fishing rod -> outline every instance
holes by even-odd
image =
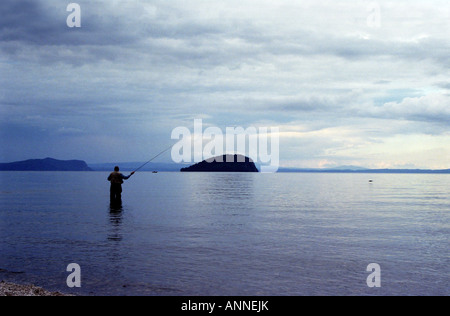
[[[148,164],[156,159],[168,151],[174,146],[172,145],[166,149],[148,161],[134,171],[132,172],[134,173],[140,170]]]
[[[172,143],[172,145],[154,157],[145,163],[133,172],[133,174],[140,170],[148,164],[165,153],[171,149],[174,145]],[[199,136],[201,136],[202,135],[198,135],[194,137],[193,142],[195,142]]]

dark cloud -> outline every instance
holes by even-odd
[[[0,13],[3,17],[0,23],[0,41],[5,42],[17,42],[39,46],[68,46],[95,45],[97,46],[123,44],[134,42],[133,33],[123,26],[124,24],[118,16],[109,16],[106,20],[105,16],[109,13],[105,2],[95,2],[82,0],[78,2],[82,9],[82,28],[68,28],[65,21],[70,13],[66,11],[67,3],[59,1],[29,0],[4,0],[0,9]]]
[[[0,20],[0,41],[4,42],[17,41],[35,43],[40,43],[41,41],[53,37],[50,35],[55,33],[55,27],[53,19],[49,17],[46,10],[42,6],[40,1],[26,0],[20,0],[16,1],[10,0],[2,1],[2,5],[0,8],[0,13],[2,17]]]

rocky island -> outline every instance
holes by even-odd
[[[180,172],[252,172],[256,173],[259,172],[254,162],[250,158],[240,155],[223,155],[210,159],[206,160],[194,165],[187,168],[182,168]]]

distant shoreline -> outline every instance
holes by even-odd
[[[450,169],[437,170],[417,169],[375,169],[353,170],[345,170],[323,169],[281,169],[277,172],[282,173],[342,173],[365,174],[450,174]]]
[[[121,171],[126,172],[134,171],[142,163],[138,162],[106,163],[87,163],[81,160],[59,160],[51,158],[34,159],[23,161],[4,163],[0,163],[0,172],[4,171],[33,172],[31,171],[42,172],[90,172],[94,171],[101,172],[112,171],[116,165],[120,166]],[[324,169],[314,168],[295,168],[280,167],[277,173],[345,173],[368,174],[450,174],[450,169],[373,169],[351,166],[340,166],[342,167]],[[185,164],[167,163],[151,163],[139,172],[180,172],[180,169],[193,167]],[[261,170],[261,166],[256,165],[257,170]],[[202,172],[213,172],[206,170]]]

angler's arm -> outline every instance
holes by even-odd
[[[122,179],[124,180],[128,180],[131,176],[135,174],[135,172],[133,172],[128,176],[123,176],[122,174]]]

